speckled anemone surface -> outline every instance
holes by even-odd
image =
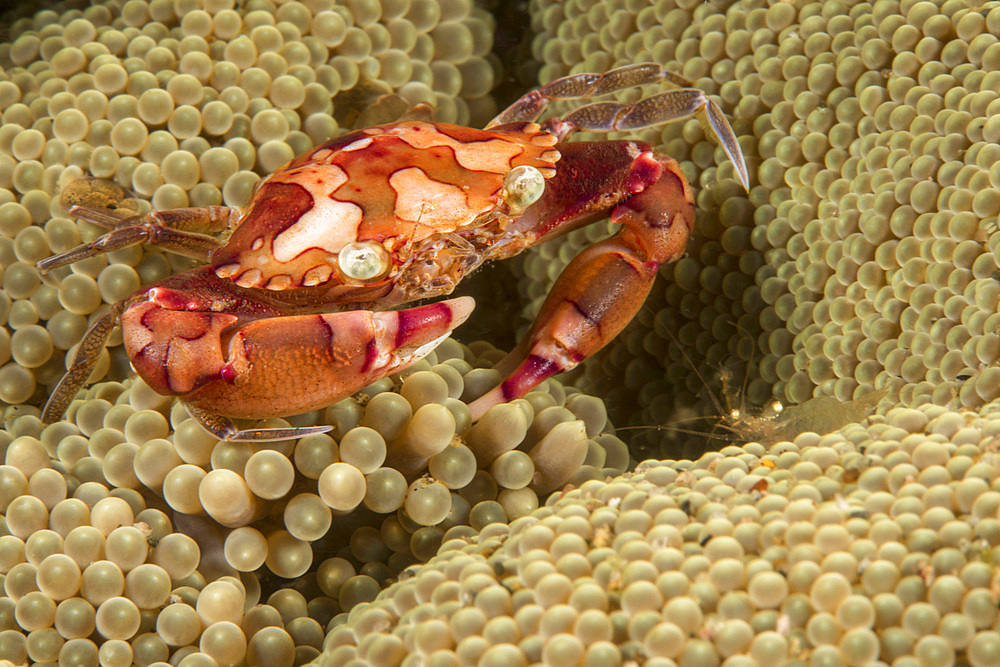
[[[887,402],[978,407],[1000,394],[1000,284],[995,273],[1000,255],[997,215],[1000,210],[1000,43],[1000,7],[989,2],[973,8],[963,1],[721,3],[569,0],[531,2],[535,37],[533,44],[543,81],[574,72],[600,71],[634,62],[655,61],[682,74],[718,99],[732,122],[751,167],[751,192],[742,193],[721,150],[709,143],[695,120],[646,133],[641,137],[679,160],[697,191],[698,223],[686,257],[667,268],[637,321],[587,373],[586,385],[610,401],[612,409],[639,396],[642,407],[629,420],[636,425],[660,424],[678,415],[716,413],[692,368],[733,367],[737,388],[753,351],[747,403],[760,406],[774,398],[796,404],[821,395],[847,400],[887,387]],[[533,282],[559,271],[549,263],[571,256],[593,230],[524,263]],[[524,287],[536,299],[546,287]],[[750,336],[734,331],[734,321]]]
[[[685,665],[690,667],[804,665],[994,665],[1000,645],[995,549],[1000,542],[1000,461],[997,457],[1000,412],[989,408],[959,413],[926,403],[918,409],[895,408],[866,427],[856,425],[823,437],[811,432],[769,447],[756,443],[733,445],[692,460],[645,461],[624,476],[593,481],[549,498],[546,506],[508,525],[494,524],[473,535],[446,541],[435,558],[348,615],[346,624],[330,631],[319,665],[472,665],[504,667],[523,665]]]
[[[295,418],[297,424],[334,424],[333,432],[277,443],[220,443],[195,423],[176,400],[155,393],[139,379],[96,383],[71,405],[64,420],[44,427],[30,409],[17,418],[8,415],[0,440],[0,660],[124,665],[174,662],[186,664],[301,664],[320,654],[328,625],[359,603],[370,601],[405,568],[433,557],[442,541],[529,514],[553,490],[619,474],[631,464],[625,443],[604,432],[607,417],[600,399],[566,391],[554,381],[514,402],[495,407],[471,426],[467,403],[497,383],[499,373],[486,367],[504,353],[478,344],[476,353],[448,340],[400,378],[386,378],[323,411]]]

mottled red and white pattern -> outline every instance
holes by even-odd
[[[514,166],[533,165],[549,178],[560,153],[552,147],[557,139],[533,123],[517,123],[494,132],[426,122],[405,122],[358,131],[333,140],[304,155],[261,182],[238,229],[214,258],[217,276],[230,279],[243,287],[262,287],[277,291],[300,287],[355,282],[340,275],[336,256],[346,244],[356,241],[382,242],[392,257],[393,268],[381,279],[392,282],[399,268],[413,261],[425,239],[485,223],[503,207],[503,180]]]

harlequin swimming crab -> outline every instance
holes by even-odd
[[[471,314],[473,299],[463,297],[403,310],[385,310],[414,300],[450,293],[462,278],[486,260],[502,259],[609,214],[621,227],[617,234],[581,252],[561,274],[528,335],[499,366],[505,380],[470,406],[474,420],[494,405],[521,396],[553,374],[570,369],[605,345],[630,321],[645,300],[660,265],[681,257],[694,223],[693,193],[675,161],[636,141],[563,142],[575,130],[602,132],[635,130],[697,115],[726,151],[743,186],[748,187],[747,171],[735,135],[718,106],[689,82],[655,64],[637,64],[604,73],[565,76],[521,97],[482,130],[411,119],[348,133],[304,153],[259,183],[245,211],[219,206],[170,210],[120,219],[95,206],[63,196],[69,214],[112,230],[94,241],[38,262],[42,272],[97,254],[146,242],[204,260],[206,264],[142,288],[95,321],[80,343],[75,359],[45,405],[43,420],[58,419],[90,375],[113,327],[120,322],[127,354],[139,375],[158,393],[179,396],[196,419],[219,439],[265,440],[298,437],[330,427],[240,430],[231,419],[295,415],[325,406],[423,357]],[[659,81],[676,87],[630,105],[610,101],[589,103],[558,119],[535,123],[551,100],[588,98]],[[86,193],[90,182],[67,189]]]

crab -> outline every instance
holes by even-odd
[[[68,214],[111,230],[95,240],[37,263],[42,273],[96,254],[145,243],[203,260],[205,264],[142,288],[98,317],[83,337],[69,369],[53,391],[42,413],[46,422],[57,421],[89,377],[114,326],[120,323],[126,351],[135,370],[155,392],[178,396],[193,417],[219,440],[269,440],[302,437],[331,427],[240,428],[233,419],[259,419],[299,414],[327,406],[422,358],[469,316],[474,304],[469,296],[398,310],[387,310],[417,300],[451,293],[461,279],[485,261],[502,259],[608,215],[621,226],[615,235],[582,251],[560,275],[528,334],[498,366],[504,380],[469,406],[474,420],[493,406],[520,397],[554,374],[571,369],[613,339],[642,306],[660,266],[682,256],[695,220],[692,191],[676,162],[639,141],[564,141],[573,131],[630,131],[696,116],[723,147],[745,189],[749,182],[741,150],[720,108],[703,92],[657,64],[636,64],[597,74],[577,74],[559,78],[521,97],[481,130],[434,122],[419,108],[410,119],[351,132],[311,149],[259,183],[245,211],[219,206],[169,210],[122,218],[95,204],[98,185],[86,178],[71,182],[62,199]],[[632,104],[604,101],[587,103],[561,118],[535,122],[553,100],[582,100],[649,83],[668,83],[672,88]]]

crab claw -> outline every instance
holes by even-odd
[[[163,353],[152,355],[152,346],[132,353],[133,363],[147,382],[167,383],[170,393],[179,394],[184,402],[202,412],[224,417],[257,419],[298,414],[324,407],[352,394],[376,380],[399,371],[427,355],[470,315],[475,303],[471,297],[461,297],[419,307],[389,312],[352,311],[259,319],[239,327],[226,342],[213,327],[202,326],[207,335],[197,338],[191,334],[169,338]],[[217,315],[160,310],[176,332],[185,316],[204,318]],[[153,322],[152,312],[134,312],[147,326]],[[191,366],[201,366],[196,379]],[[190,379],[194,379],[184,390],[179,386]],[[180,352],[187,345],[192,347],[189,354]]]

